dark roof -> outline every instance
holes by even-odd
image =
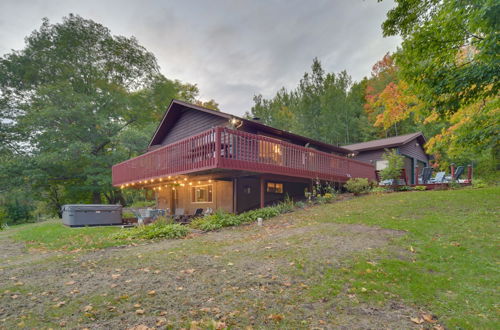
[[[397,147],[405,144],[417,138],[422,147],[426,142],[425,138],[421,132],[414,133],[387,138],[348,145],[342,147],[357,152],[363,151],[381,149],[386,148]]]
[[[189,109],[200,111],[221,117],[229,120],[233,118],[239,119],[243,122],[243,126],[256,129],[256,130],[289,139],[296,143],[300,143],[304,145],[308,143],[320,147],[329,151],[344,154],[348,154],[352,152],[345,148],[318,141],[282,130],[268,126],[256,121],[243,118],[223,112],[210,109],[189,103],[174,99],[173,99],[170,104],[154,134],[150,142],[149,147],[159,144],[163,141],[169,129],[173,124],[176,118],[182,110]]]

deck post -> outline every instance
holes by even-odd
[[[216,127],[215,130],[216,137],[215,146],[215,166],[218,167],[220,163],[222,143],[221,145],[221,129],[220,127]]]
[[[453,162],[450,166],[451,170],[450,168],[451,176],[451,180],[454,181],[455,171],[455,165]]]
[[[418,177],[419,179],[419,168],[417,165],[415,168],[415,176],[414,181],[416,186],[417,185],[419,184]]]
[[[470,163],[468,166],[467,173],[468,183],[472,183],[472,170],[473,172],[472,166]]]
[[[263,177],[260,177],[260,208],[264,208],[265,204],[265,182]]]

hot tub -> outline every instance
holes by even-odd
[[[72,227],[90,226],[121,225],[122,223],[122,205],[90,204],[67,204],[62,207],[62,216],[63,224]]]

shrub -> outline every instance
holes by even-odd
[[[252,210],[236,215],[231,213],[227,213],[223,211],[218,211],[214,214],[209,216],[196,219],[190,224],[191,227],[205,231],[217,230],[224,227],[240,225],[246,223],[255,222],[258,218],[267,219],[290,211],[290,203],[280,203],[279,205]],[[289,206],[283,206],[283,204],[287,205]]]
[[[388,162],[387,167],[380,171],[380,176],[382,180],[393,180],[393,187],[397,186],[399,179],[401,175],[401,170],[404,165],[404,157],[400,155],[394,149],[390,151],[388,149],[383,155],[383,159]]]
[[[365,192],[369,191],[370,187],[370,184],[367,178],[351,178],[346,182],[345,187],[348,191],[354,193],[354,195],[358,195]]]
[[[124,229],[112,235],[112,238],[117,239],[146,239],[169,238],[171,239],[176,238],[180,238],[184,237],[189,233],[189,229],[179,224],[175,224],[169,223],[162,219],[155,222],[149,225],[143,225],[130,229]]]
[[[398,191],[410,191],[414,189],[410,186],[404,185],[400,186],[399,186],[395,189]]]
[[[371,188],[370,192],[373,193],[377,193],[375,194],[382,193],[386,193],[388,191],[387,188],[382,187],[378,186],[374,186],[376,187]]]
[[[130,205],[131,208],[140,208],[153,207],[157,204],[156,203],[155,201],[137,201]]]
[[[4,207],[0,206],[0,231],[3,230],[7,228],[7,211]]]
[[[295,207],[295,205],[292,199],[287,195],[284,200],[284,201],[276,205],[275,207],[278,208],[279,212],[282,213],[288,213],[293,211]]]
[[[136,218],[136,216],[133,212],[129,211],[126,211],[122,213],[122,218]]]
[[[472,187],[475,188],[486,188],[488,185],[484,180],[480,179],[476,179],[472,180]]]
[[[427,190],[427,187],[425,186],[416,186],[415,185],[414,190],[419,191],[423,191]]]
[[[302,201],[298,201],[296,202],[295,203],[295,207],[300,208],[301,208],[301,209],[306,207],[306,203]]]

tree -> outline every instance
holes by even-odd
[[[401,51],[396,54],[396,61],[401,71],[402,78],[413,87],[417,97],[441,115],[455,112],[462,107],[490,97],[496,97],[500,86],[498,73],[500,46],[499,38],[500,22],[498,18],[500,13],[500,5],[497,1],[485,0],[468,1],[464,0],[396,0],[397,6],[388,12],[387,18],[382,27],[385,36],[400,35],[403,39]]]
[[[383,155],[383,159],[387,161],[387,165],[384,169],[380,171],[380,176],[382,180],[392,180],[393,187],[397,187],[401,174],[401,170],[404,164],[404,157],[398,154],[396,150],[392,149],[393,150],[387,150]]]
[[[169,80],[160,74],[155,56],[138,44],[137,39],[111,35],[107,28],[91,20],[70,14],[60,23],[52,24],[45,18],[41,27],[26,38],[26,46],[21,50],[12,52],[0,58],[0,110],[2,127],[0,134],[4,134],[9,142],[8,153],[15,156],[12,161],[16,164],[0,165],[0,181],[9,183],[13,171],[39,191],[39,195],[49,199],[56,210],[62,202],[91,200],[99,204],[103,195],[111,204],[120,201],[120,191],[111,186],[111,166],[145,149],[155,126],[172,98],[179,98],[194,102],[198,93],[197,86]]]
[[[305,72],[296,89],[288,91],[284,88],[280,89],[272,99],[264,99],[261,94],[254,97],[255,103],[247,117],[258,117],[265,123],[274,127],[291,131],[315,139],[334,144],[347,144],[359,141],[362,136],[360,126],[363,122],[363,91],[358,84],[353,84],[350,76],[344,71],[337,74],[325,72],[318,59],[314,59],[311,68],[311,72]]]
[[[384,35],[400,35],[403,39],[402,47],[395,55],[395,61],[399,69],[399,77],[406,82],[414,95],[424,105],[417,110],[414,108],[406,109],[404,115],[417,114],[419,120],[434,128],[437,134],[428,141],[427,150],[434,152],[439,165],[445,166],[452,160],[465,162],[480,161],[491,165],[486,166],[496,172],[500,167],[498,163],[500,148],[498,140],[498,91],[500,87],[498,73],[499,64],[498,55],[500,48],[499,35],[500,19],[500,5],[497,1],[483,0],[472,1],[456,0],[435,1],[398,0],[395,8],[388,12],[386,20],[383,24]]]

